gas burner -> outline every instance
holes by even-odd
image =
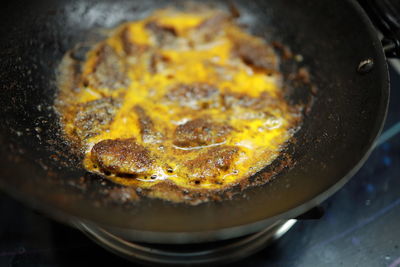
[[[264,230],[247,236],[232,239],[208,243],[192,244],[158,244],[138,243],[129,241],[115,235],[96,225],[82,222],[75,223],[77,227],[84,232],[87,236],[106,249],[123,257],[131,261],[140,263],[170,265],[193,265],[218,264],[227,263],[239,260],[255,253],[266,247],[267,245],[281,237],[293,227],[297,220],[291,219],[292,220],[279,221],[271,225]]]

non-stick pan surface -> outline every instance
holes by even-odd
[[[210,240],[231,237],[258,230],[277,219],[294,217],[322,201],[344,184],[364,160],[383,124],[388,101],[388,77],[385,60],[380,43],[370,22],[362,10],[354,1],[300,0],[235,1],[252,32],[267,39],[280,41],[304,57],[304,63],[310,70],[313,82],[318,86],[318,97],[302,128],[297,134],[297,141],[293,147],[293,157],[296,163],[292,169],[283,172],[271,182],[263,186],[247,190],[235,199],[192,206],[183,204],[173,204],[158,200],[141,201],[138,205],[120,204],[111,193],[116,185],[86,175],[79,162],[62,139],[55,111],[51,108],[56,90],[56,69],[64,53],[83,40],[97,38],[94,29],[113,27],[123,21],[142,18],[152,10],[168,5],[182,5],[184,1],[129,0],[107,1],[9,1],[0,11],[2,22],[0,26],[0,140],[0,185],[5,190],[31,205],[41,209],[63,220],[84,219],[116,229],[132,230],[142,241],[175,242],[178,233],[182,242]],[[366,74],[357,73],[357,64],[366,59],[374,60],[374,67]]]

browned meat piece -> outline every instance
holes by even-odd
[[[118,175],[131,175],[144,174],[148,172],[153,162],[147,149],[141,145],[137,144],[135,138],[129,139],[104,140],[96,144],[91,151],[91,159],[105,173],[109,172]]]
[[[80,83],[81,69],[81,62],[76,59],[75,59],[73,51],[68,51],[64,57],[62,61],[60,66],[61,74],[59,77],[59,85],[64,88],[69,88],[74,91],[77,92],[80,90],[80,86],[79,81]],[[62,90],[61,94],[67,96],[65,97],[70,97],[70,93],[68,90],[68,94],[65,94]]]
[[[154,74],[159,72],[161,70],[166,67],[166,66],[170,60],[169,58],[159,53],[155,52],[154,52],[150,60],[149,69],[150,73]]]
[[[156,40],[159,45],[164,46],[168,45],[174,42],[177,36],[177,34],[176,30],[172,27],[171,27],[160,25],[156,22],[154,21],[150,21],[152,22],[147,23],[145,27],[155,36]]]
[[[130,40],[130,33],[128,28],[126,26],[121,32],[120,36],[123,47],[124,53],[128,55],[139,55],[143,53],[148,50],[148,46],[144,45],[137,44]]]
[[[228,5],[229,11],[232,17],[235,18],[239,18],[241,15],[239,10],[236,5],[233,1],[228,1]]]
[[[228,20],[232,18],[227,14],[221,12],[207,19],[195,28],[195,32],[194,30],[191,35],[191,39],[196,43],[203,43],[212,41],[215,36],[217,36],[221,31],[222,33],[223,26],[225,22],[230,21]]]
[[[299,69],[297,73],[296,79],[305,84],[309,84],[311,83],[310,74],[308,70],[306,68],[303,67],[299,68]]]
[[[92,73],[87,76],[83,81],[84,85],[90,85],[96,88],[107,88],[113,90],[120,88],[125,87],[129,84],[129,80],[126,74],[125,67],[121,59],[113,49],[109,46],[103,43],[97,51],[97,59],[94,67]]]
[[[82,140],[92,137],[100,133],[108,128],[114,117],[117,111],[119,105],[119,101],[109,98],[104,98],[92,101],[81,104],[78,105],[77,112],[74,121],[76,128],[76,133],[78,137]]]
[[[134,106],[134,110],[138,117],[139,121],[140,129],[142,137],[143,142],[148,143],[150,143],[159,142],[161,137],[161,133],[155,131],[153,122],[142,107],[138,105]]]
[[[192,84],[179,84],[173,88],[166,95],[166,99],[180,105],[180,106],[189,107],[193,109],[204,109],[212,107],[219,105],[219,89],[210,84],[206,83],[194,83]]]
[[[222,98],[223,100],[223,106],[227,109],[233,108],[236,106],[247,108],[254,110],[260,110],[272,108],[279,108],[279,100],[276,98],[271,96],[266,92],[261,93],[260,97],[252,97],[246,94],[242,93],[236,93],[230,92],[232,93],[225,93]]]
[[[186,162],[186,166],[193,172],[193,176],[197,178],[208,178],[217,177],[221,171],[227,171],[230,167],[234,158],[237,154],[239,150],[237,147],[229,146],[218,146],[210,148],[205,152],[200,154],[197,158]]]
[[[273,71],[277,69],[277,59],[272,48],[264,44],[262,40],[254,37],[236,36],[231,36],[234,45],[233,50],[234,54],[238,56],[242,59],[244,63],[254,68],[269,71]]]
[[[192,120],[184,124],[177,127],[174,134],[174,145],[181,147],[194,147],[214,144],[224,142],[226,137],[232,129],[230,126],[212,122],[207,119],[203,118],[197,118],[199,119]]]

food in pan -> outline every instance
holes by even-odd
[[[232,17],[223,11],[206,8],[191,11],[168,8],[157,11],[145,19],[126,23],[113,30],[106,39],[91,47],[82,63],[72,60],[71,51],[66,54],[60,68],[59,84],[60,90],[56,104],[66,137],[82,150],[84,167],[90,172],[106,177],[116,183],[134,188],[143,195],[180,202],[196,198],[206,200],[216,192],[228,191],[237,186],[243,188],[251,184],[250,177],[275,161],[280,155],[302,120],[301,107],[288,105],[282,90],[283,76],[279,71],[279,59],[274,49],[261,38],[251,35],[237,25]],[[271,177],[264,176],[263,184]]]

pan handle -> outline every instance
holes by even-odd
[[[400,58],[400,1],[394,0],[358,0],[359,3],[364,9],[374,24],[380,31],[383,35],[382,43],[385,53],[388,58]]]

